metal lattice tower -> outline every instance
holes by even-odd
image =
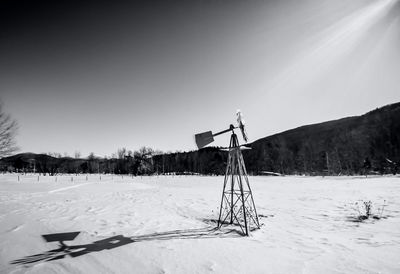
[[[234,133],[232,128],[232,133],[230,141],[229,152],[225,176],[218,222],[218,229],[224,224],[234,224],[239,226],[243,234],[248,236],[250,231],[261,227],[260,226],[252,193],[249,182],[245,165],[238,141],[236,134]]]

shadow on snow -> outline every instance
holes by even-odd
[[[72,232],[42,235],[42,236],[47,242],[59,242],[59,248],[47,251],[42,253],[24,257],[10,262],[11,264],[22,265],[27,265],[39,262],[58,260],[65,258],[67,256],[73,257],[78,257],[89,253],[112,249],[129,244],[137,242],[170,240],[179,239],[195,239],[218,238],[241,237],[240,233],[233,229],[223,231],[216,228],[202,228],[198,229],[176,230],[158,233],[147,234],[138,236],[126,237],[122,235],[117,235],[88,244],[82,245],[68,245],[64,244],[64,241],[71,241],[76,238],[80,232]]]

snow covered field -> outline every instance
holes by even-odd
[[[252,232],[251,237],[242,237],[230,227],[215,230],[222,189],[223,177],[172,176],[164,177],[134,177],[103,175],[77,176],[43,177],[38,181],[35,175],[20,175],[20,182],[15,174],[0,175],[0,273],[244,273],[400,273],[400,177],[249,177],[262,228]],[[372,201],[372,213],[379,215],[385,200],[386,206],[380,220],[370,219],[356,223],[358,214],[356,202]],[[60,247],[56,239],[47,243],[41,235],[80,232],[74,240],[64,242],[68,247]]]

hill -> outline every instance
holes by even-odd
[[[326,172],[334,174],[340,174],[361,173],[364,166],[364,161],[371,162],[371,168],[378,172],[385,173],[387,168],[395,168],[391,162],[399,163],[400,159],[400,102],[379,108],[362,115],[335,120],[322,123],[304,126],[260,139],[252,143],[253,150],[245,153],[247,166],[254,172],[259,173],[265,170],[287,174],[300,173],[317,173]]]
[[[81,169],[86,164],[87,160],[81,159],[76,159],[69,157],[64,157],[58,158],[50,156],[46,154],[24,153],[18,154],[0,159],[0,170],[5,171],[28,171],[33,172],[54,174],[57,173],[74,173]]]
[[[250,174],[306,174],[310,175],[323,174],[360,174],[366,172],[387,173],[391,172],[395,173],[400,161],[400,103],[394,103],[374,110],[360,116],[356,116],[315,124],[303,126],[257,140],[250,145],[252,149],[243,151],[247,169]],[[136,153],[131,157],[123,155],[117,159],[106,159],[94,158],[90,159],[56,158],[43,154],[24,153],[0,159],[0,170],[5,171],[23,170],[44,173],[100,173],[140,174],[167,173],[224,174],[227,157],[227,152],[215,147],[207,147],[196,151],[151,155]]]

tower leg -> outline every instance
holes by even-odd
[[[229,153],[228,158],[228,163],[226,169],[226,173],[225,173],[223,189],[222,194],[220,208],[219,216],[218,221],[218,228],[222,225],[223,219],[222,221],[223,215],[222,217],[225,194],[225,191],[229,177],[230,161],[231,156]]]
[[[251,203],[250,205],[253,209],[254,210],[254,214],[250,214],[250,215],[257,227],[258,228],[260,228],[259,219],[258,221],[258,216],[252,193],[251,187],[250,186],[246,169],[244,162],[243,156],[241,153],[239,159],[241,163],[242,173],[243,171],[243,176],[245,179],[247,187],[249,193],[250,203]]]
[[[248,233],[247,216],[247,211],[245,203],[245,197],[243,189],[242,175],[241,170],[239,165],[239,177],[238,175],[240,188],[240,193],[242,204],[243,215],[245,230],[245,234],[246,236],[250,235]]]
[[[231,164],[231,172],[232,170],[231,179],[231,184],[230,201],[230,224],[233,224],[233,217],[234,213],[233,211],[234,199],[233,201],[234,195],[233,196],[234,190],[234,175],[236,171],[235,161],[232,161]]]
[[[236,135],[233,133],[231,137],[228,159],[224,180],[224,184],[222,193],[220,211],[218,221],[218,228],[220,228],[225,222],[239,226],[243,234],[248,236],[251,229],[254,228],[260,228],[257,214],[249,183],[245,166],[242,154],[240,150]]]

